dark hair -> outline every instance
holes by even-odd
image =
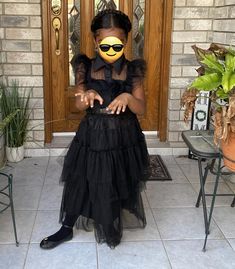
[[[122,12],[118,10],[110,9],[106,9],[104,10],[99,12],[93,19],[91,25],[91,30],[96,36],[96,31],[102,28],[106,28],[106,29],[114,27],[123,29],[126,36],[127,37],[129,32],[131,31],[132,26],[128,16]]]

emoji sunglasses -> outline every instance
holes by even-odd
[[[106,52],[108,52],[111,47],[112,47],[115,52],[119,52],[123,49],[124,45],[120,44],[108,45],[110,44],[101,44],[100,46],[99,44],[99,49],[100,47],[101,51]]]

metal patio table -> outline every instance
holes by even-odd
[[[206,251],[207,237],[208,239],[210,225],[215,202],[216,196],[234,196],[231,206],[234,207],[235,204],[235,194],[217,194],[217,190],[219,181],[222,175],[228,175],[235,174],[234,172],[223,171],[224,166],[222,163],[223,158],[228,158],[222,154],[221,150],[214,144],[213,139],[213,131],[209,130],[191,130],[182,132],[182,137],[184,141],[193,155],[197,158],[198,162],[199,175],[200,183],[200,189],[198,197],[196,204],[196,207],[199,207],[201,199],[202,201],[204,218],[205,230],[205,238],[203,247],[203,251]],[[216,176],[213,193],[206,193],[204,187],[209,171]],[[212,196],[212,201],[209,210],[209,215],[208,213],[206,203],[206,196]],[[202,163],[205,159],[207,162],[204,172],[203,171]]]

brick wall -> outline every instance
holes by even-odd
[[[1,23],[0,25],[0,82],[2,81],[3,77],[3,72],[2,57],[2,40],[4,37],[4,32],[2,27],[1,29]],[[0,3],[0,17],[2,14],[2,3]]]
[[[21,85],[28,88],[33,88],[32,93],[32,97],[30,101],[30,106],[32,109],[29,136],[26,146],[31,148],[44,147],[44,121],[43,98],[43,79],[42,56],[42,44],[41,21],[41,9],[40,0],[2,0],[0,5],[1,21],[0,36],[2,40],[1,44],[2,52],[2,69],[0,69],[0,75],[2,73],[7,84],[9,84],[11,80],[18,80]]]
[[[182,93],[187,86],[197,74],[195,69],[198,65],[191,47],[194,43],[206,49],[213,40],[213,27],[214,5],[214,0],[175,0],[174,3],[173,26],[172,41],[172,49],[171,66],[168,113],[168,139],[172,147],[173,146],[181,146],[181,131],[191,128],[189,124],[188,127],[183,121],[183,110],[180,110],[180,98]]]
[[[217,0],[215,4],[214,22],[213,25],[214,34],[213,39],[214,37],[214,42],[223,44],[224,45],[231,45],[235,46],[235,25],[234,27],[235,21],[235,0]]]

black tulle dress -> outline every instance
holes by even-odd
[[[146,221],[141,194],[148,176],[149,159],[145,139],[136,116],[128,109],[118,115],[105,113],[105,109],[114,98],[124,92],[130,93],[135,86],[143,81],[145,66],[144,60],[127,61],[124,56],[113,64],[107,64],[98,56],[94,59],[90,59],[83,54],[74,58],[73,63],[77,84],[83,84],[88,89],[95,89],[105,101],[102,106],[96,101],[94,108],[87,109],[86,113],[70,146],[64,162],[61,180],[65,183],[64,188],[59,221],[63,222],[67,214],[77,216],[76,226],[89,230],[94,229],[97,242],[101,243],[106,242],[110,247],[114,247],[120,243],[123,228],[132,228],[145,227]]]

